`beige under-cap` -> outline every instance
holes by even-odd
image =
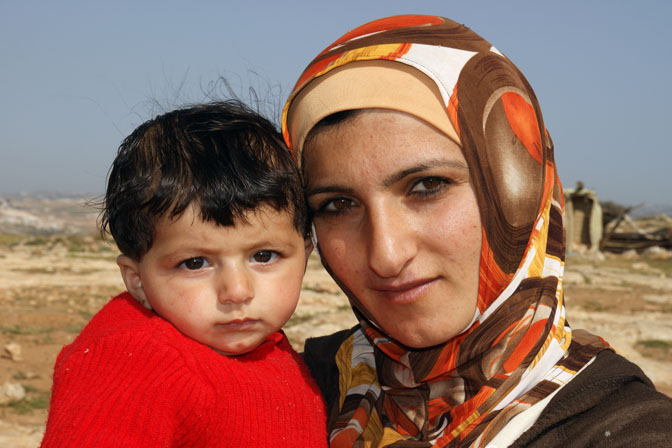
[[[310,82],[293,100],[290,107],[287,120],[289,133],[298,161],[308,132],[322,119],[334,113],[347,110],[378,108],[396,110],[413,115],[433,125],[459,144],[460,140],[449,118],[438,88],[430,78],[419,70],[402,63],[383,60],[353,62],[332,70],[326,74]]]

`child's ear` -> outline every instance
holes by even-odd
[[[120,269],[121,275],[128,291],[134,298],[142,303],[147,302],[147,299],[142,284],[139,268],[139,263],[128,256],[122,254],[117,257],[117,264]]]
[[[313,245],[310,237],[306,237],[305,239],[304,237],[304,243],[306,259],[306,266],[307,264],[308,258],[311,253],[313,249]]]

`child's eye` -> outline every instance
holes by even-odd
[[[252,257],[252,261],[258,263],[269,263],[275,260],[279,255],[277,252],[269,250],[263,250],[255,253]]]
[[[189,270],[197,270],[209,266],[208,262],[205,258],[201,257],[194,257],[185,260],[180,263],[179,267]]]
[[[439,177],[426,177],[417,181],[413,186],[410,193],[414,193],[426,196],[429,196],[437,193],[441,191],[450,185],[451,181],[447,179]]]

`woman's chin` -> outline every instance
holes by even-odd
[[[446,331],[445,327],[442,331],[435,332],[427,331],[418,331],[423,327],[414,326],[413,329],[396,329],[388,334],[396,341],[411,349],[424,349],[440,345],[448,341],[458,334],[459,330],[453,331]]]
[[[416,349],[423,349],[446,343],[466,330],[473,320],[475,307],[471,309],[458,309],[452,308],[442,309],[438,306],[421,309],[405,309],[403,314],[398,310],[390,307],[393,312],[383,316],[373,316],[379,327],[388,335],[398,342],[409,348]]]

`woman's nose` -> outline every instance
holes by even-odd
[[[368,215],[368,266],[377,275],[382,278],[393,278],[399,276],[404,269],[417,253],[417,244],[412,231],[407,224],[402,210],[397,210],[402,206],[391,204],[386,207],[382,207],[371,210]]]
[[[238,304],[246,302],[250,300],[254,297],[254,289],[248,272],[246,272],[244,268],[237,267],[233,268],[225,268],[219,273],[218,286],[218,299],[221,304]]]

